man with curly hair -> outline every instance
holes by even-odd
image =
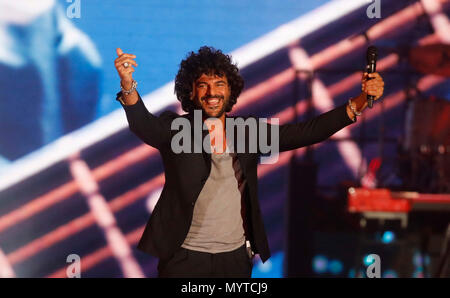
[[[122,49],[117,49],[118,58],[114,62],[121,80],[122,91],[116,96],[125,110],[130,130],[147,144],[158,149],[163,161],[166,180],[160,197],[147,224],[138,246],[140,250],[158,257],[158,277],[251,277],[254,254],[259,254],[263,263],[271,256],[257,196],[257,166],[259,158],[264,152],[258,147],[255,153],[249,150],[251,141],[247,134],[242,138],[228,140],[227,120],[239,118],[225,114],[231,111],[243,88],[244,82],[230,56],[210,47],[201,47],[197,53],[192,52],[181,63],[175,82],[175,92],[186,114],[180,115],[168,110],[156,117],[146,109],[136,89],[137,84],[132,77],[136,55],[122,53]],[[270,124],[265,137],[272,142],[276,142],[280,152],[295,149],[325,140],[339,130],[356,121],[356,117],[367,105],[366,94],[374,95],[376,100],[382,95],[384,83],[378,73],[364,75],[362,81],[362,93],[345,104],[306,122],[280,125]],[[206,129],[202,131],[203,140],[208,140],[212,151],[174,153],[172,139],[177,135],[172,124],[180,119],[195,126],[195,116],[199,113]],[[245,144],[243,152],[228,151],[240,142]],[[272,139],[271,130],[276,127],[278,138]],[[190,135],[196,135],[194,127]]]

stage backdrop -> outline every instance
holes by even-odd
[[[113,98],[119,87],[119,81],[113,62],[116,57],[115,49],[120,46],[124,51],[137,55],[138,68],[135,74],[141,94],[146,94],[173,80],[180,62],[188,52],[198,50],[199,46],[210,45],[229,52],[261,36],[279,26],[328,1],[283,1],[282,5],[277,1],[180,1],[138,0],[125,2],[117,0],[107,1],[96,0],[24,1],[0,0],[0,86],[3,91],[0,112],[0,122],[3,128],[0,133],[0,158],[3,166],[115,110],[119,107]]]

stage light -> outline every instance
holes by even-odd
[[[384,272],[382,275],[383,278],[398,278],[398,275],[396,271],[389,269],[385,271]]]
[[[321,255],[317,255],[313,258],[312,262],[313,266],[313,270],[315,273],[320,274],[325,273],[327,270],[328,264],[328,260],[325,256]]]
[[[370,255],[366,255],[365,257],[364,255],[363,262],[365,266],[368,266],[374,262],[374,260]]]
[[[419,268],[415,270],[413,274],[413,278],[424,278],[425,276],[423,270],[420,268]]]
[[[423,264],[423,259],[421,255],[419,254],[421,253],[416,252],[413,256],[413,264],[417,267],[421,267]]]
[[[355,276],[355,271],[354,269],[350,269],[348,273],[348,277],[351,278],[364,278],[365,276],[365,275],[364,271],[360,269],[357,276]]]
[[[277,252],[271,256],[270,260],[267,260],[263,265],[260,259],[255,259],[254,267],[252,273],[252,278],[279,278],[283,277],[283,262],[284,256],[283,252]]]
[[[413,278],[424,278],[424,274],[422,270],[420,269],[416,269],[418,270],[415,270],[413,274]]]
[[[341,273],[343,269],[343,265],[341,261],[337,260],[333,260],[328,263],[328,271],[331,273],[336,275]]]
[[[272,263],[270,259],[268,260],[263,264],[262,262],[258,265],[258,269],[262,272],[268,272],[272,270]]]
[[[420,268],[424,266],[424,265],[428,266],[430,263],[430,259],[429,255],[425,255],[425,259],[419,251],[416,251],[413,256],[413,263],[415,266]]]
[[[394,241],[395,239],[395,234],[391,231],[385,231],[382,236],[382,241],[384,244],[388,244]]]

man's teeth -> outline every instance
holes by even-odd
[[[219,99],[215,98],[211,99],[207,99],[206,101],[208,102],[206,103],[210,105],[219,103]]]

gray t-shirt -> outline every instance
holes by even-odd
[[[239,162],[234,153],[225,152],[221,154],[211,154],[211,172],[195,204],[191,226],[182,247],[187,249],[212,253],[216,253],[230,251],[242,246],[245,242],[242,195],[246,181],[243,176]]]

